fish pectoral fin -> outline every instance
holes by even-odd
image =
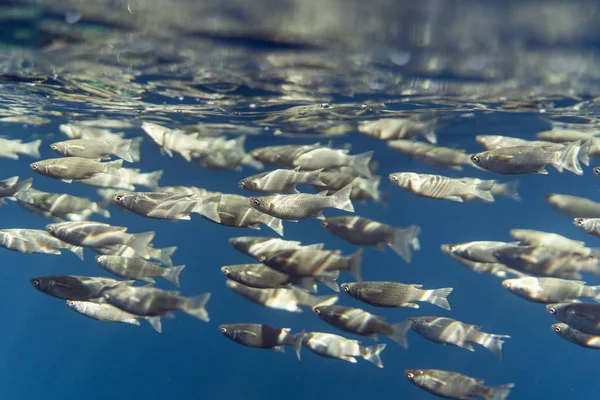
[[[463,343],[457,343],[456,345],[462,348],[473,352],[475,351],[471,343],[465,342]]]
[[[272,350],[274,350],[278,352],[284,353],[285,351],[285,350],[283,346],[276,346],[272,348],[274,349]]]
[[[415,309],[419,308],[419,305],[415,303],[404,303],[400,306],[402,307],[409,308],[415,308]]]
[[[316,219],[325,220],[326,218],[323,213],[322,211],[319,211],[315,216]]]
[[[347,361],[351,363],[357,363],[357,359],[351,356],[347,356],[343,355],[339,357],[341,359]]]
[[[71,179],[62,179],[60,180],[66,183],[71,183],[74,181]]]
[[[252,224],[248,225],[248,228],[257,230],[261,230],[261,228],[259,224],[253,223],[255,224]]]

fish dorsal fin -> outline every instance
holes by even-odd
[[[326,197],[329,191],[327,190],[326,190],[319,192],[317,195],[319,196]]]
[[[421,284],[411,284],[412,287],[417,288],[421,288],[424,286]]]
[[[301,166],[298,166],[294,168],[293,171],[298,172],[300,172],[301,168]]]

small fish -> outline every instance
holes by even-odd
[[[339,298],[336,296],[315,296],[302,289],[294,287],[279,288],[275,289],[271,288],[262,289],[246,286],[231,280],[226,281],[227,287],[239,295],[259,305],[275,309],[283,310],[291,312],[302,312],[301,306],[307,306],[311,307],[322,304],[327,305],[335,304]]]
[[[295,187],[299,184],[303,184],[324,185],[319,179],[319,175],[323,169],[319,169],[312,171],[301,171],[298,167],[292,170],[284,169],[279,169],[262,173],[245,178],[239,181],[238,186],[242,189],[253,192],[262,193],[283,193],[287,192],[300,193]]]
[[[384,281],[363,282],[345,283],[341,285],[342,290],[354,298],[367,304],[377,307],[397,307],[420,308],[416,302],[427,302],[447,310],[451,310],[447,297],[452,292],[453,288],[445,288],[428,290],[422,289],[422,285],[418,284],[404,284],[396,282]]]
[[[162,326],[160,317],[144,317],[128,313],[106,303],[99,303],[87,301],[83,301],[67,300],[67,304],[69,308],[84,316],[101,321],[110,322],[119,322],[140,326],[139,319],[146,319],[156,331],[160,333],[162,332]]]
[[[147,261],[140,257],[129,257],[105,255],[100,255],[96,257],[97,263],[106,270],[122,278],[129,279],[142,280],[147,282],[154,283],[153,277],[162,277],[175,285],[180,288],[179,277],[186,265],[182,265],[166,268],[162,268],[160,263]]]
[[[124,140],[114,141],[95,139],[75,139],[66,141],[57,142],[50,145],[51,150],[65,157],[78,157],[94,159],[101,159],[105,160],[110,159],[110,155],[114,155],[126,161],[131,162],[140,158],[139,149],[137,154],[134,155],[135,147],[132,148],[133,140]]]
[[[503,264],[496,262],[492,263],[486,262],[477,262],[460,256],[451,251],[451,245],[441,245],[441,250],[452,259],[456,261],[477,273],[487,273],[500,278],[506,278],[510,275],[517,276],[517,277],[526,276],[526,274],[520,272],[507,267]]]
[[[371,172],[369,168],[369,163],[374,152],[370,151],[356,155],[348,155],[348,150],[334,149],[327,147],[321,147],[301,154],[294,159],[292,163],[292,167],[299,167],[305,170],[311,170],[328,169],[346,166],[352,167],[358,173],[366,177],[371,177]]]
[[[516,247],[517,243],[509,243],[497,241],[475,241],[471,242],[468,242],[456,244],[448,245],[451,252],[461,257],[475,262],[486,263],[498,263],[498,260],[494,254],[497,251],[504,249],[510,249]]]
[[[0,181],[0,205],[6,204],[5,197],[12,200],[16,200],[19,196],[24,199],[31,200],[29,189],[31,188],[32,182],[31,178],[18,182],[19,178],[18,176],[13,176],[13,177]]]
[[[498,261],[506,265],[511,268],[529,275],[552,277],[570,279],[581,279],[580,272],[598,272],[599,266],[599,260],[592,257],[587,257],[570,254],[566,254],[548,247],[539,246],[514,246],[516,247],[500,249],[494,252],[494,255]]]
[[[85,122],[77,122],[79,123],[61,124],[59,127],[59,131],[71,139],[107,140],[109,141],[118,142],[123,140],[124,133],[114,133],[107,129],[102,129],[97,127],[86,125]]]
[[[381,176],[374,176],[367,178],[359,175],[352,168],[346,167],[342,167],[334,170],[330,170],[324,171],[319,174],[319,178],[323,183],[323,185],[312,185],[319,192],[326,190],[328,195],[333,194],[349,184],[353,187],[350,195],[350,199],[360,201],[370,200],[381,201],[381,194],[379,190],[379,185],[381,181]]]
[[[257,259],[261,256],[283,250],[293,250],[303,248],[311,248],[319,250],[323,249],[323,243],[319,243],[303,246],[301,242],[297,241],[284,240],[279,238],[248,236],[242,237],[229,238],[229,243],[237,250],[242,253]]]
[[[558,303],[567,302],[581,298],[591,298],[600,302],[600,286],[586,286],[584,281],[578,281],[549,277],[540,278],[534,277],[524,277],[520,278],[503,280],[502,286],[517,295],[530,301],[541,303]]]
[[[147,173],[142,173],[139,169],[131,168],[121,168],[110,172],[110,174],[96,174],[89,178],[77,180],[77,182],[90,186],[104,188],[111,188],[127,190],[131,191],[135,190],[135,184],[153,189],[158,186],[158,182],[162,176],[163,171],[159,170]]]
[[[303,332],[296,334],[292,334],[290,328],[277,328],[267,325],[242,323],[240,324],[223,324],[218,327],[219,331],[226,337],[235,342],[243,345],[249,347],[275,350],[280,352],[284,352],[284,346],[288,346],[293,347],[299,359],[302,345]]]
[[[181,297],[178,291],[167,291],[149,286],[137,287],[121,284],[103,290],[101,294],[104,301],[124,311],[141,316],[170,316],[172,311],[178,310],[182,311],[203,321],[208,322],[210,317],[205,307],[211,296],[210,292],[192,297]]]
[[[211,192],[203,188],[188,186],[160,186],[153,189],[158,192],[178,194],[179,195],[187,195],[192,196],[196,199],[200,201],[211,197],[215,195],[215,192]]]
[[[101,255],[108,255],[126,257],[140,257],[146,259],[146,260],[151,259],[158,261],[171,268],[173,265],[171,258],[177,247],[174,246],[165,248],[154,248],[151,243],[146,249],[148,254],[142,257],[136,250],[129,246],[120,244],[115,244],[97,248],[93,248],[94,251]]]
[[[399,139],[412,139],[418,136],[423,136],[429,142],[434,144],[438,142],[435,132],[435,127],[436,123],[435,119],[425,120],[420,120],[419,118],[411,116],[412,117],[392,118],[384,118],[376,120],[366,121],[360,121],[358,125],[358,132],[368,136],[382,140]]]
[[[560,322],[566,323],[573,328],[585,333],[596,336],[600,335],[600,304],[582,303],[573,302],[571,303],[558,303],[545,305],[547,312]]]
[[[589,199],[580,197],[561,194],[550,194],[545,196],[546,202],[563,214],[572,218],[600,218],[600,204]]]
[[[371,246],[382,250],[384,245],[391,247],[403,260],[410,263],[412,256],[411,249],[416,250],[420,249],[418,237],[420,233],[420,227],[415,225],[410,226],[406,228],[397,228],[360,216],[341,216],[324,219],[321,224],[326,230],[350,243],[361,246]]]
[[[26,143],[22,143],[21,139],[12,140],[0,138],[0,157],[9,158],[9,159],[18,160],[20,154],[26,155],[35,158],[40,158],[39,148],[42,141],[38,139],[31,142]]]
[[[565,169],[579,175],[584,174],[578,159],[582,146],[581,141],[571,143],[567,146],[557,150],[554,146],[542,147],[522,146],[504,147],[472,155],[471,160],[475,165],[492,172],[503,174],[547,174],[546,166],[551,165],[560,172]]]
[[[360,357],[372,363],[378,367],[383,369],[383,364],[380,357],[380,353],[386,348],[386,344],[382,344],[370,346],[362,346],[360,342],[356,340],[351,340],[338,335],[328,333],[316,332],[306,332],[302,338],[302,346],[323,357],[340,359],[352,363],[357,363],[356,357]]]
[[[83,261],[83,248],[78,246],[72,245],[54,237],[44,230],[28,229],[4,229],[0,231],[0,246],[14,251],[34,254],[38,253],[60,255],[61,253],[60,249],[66,249],[72,252]]]
[[[584,242],[573,240],[555,233],[524,229],[510,229],[510,235],[515,239],[526,245],[533,246],[543,246],[552,248],[562,252],[587,256],[591,254],[592,249],[586,247]]]
[[[505,400],[509,395],[511,390],[515,385],[511,383],[493,387],[484,385],[484,380],[469,377],[460,373],[441,370],[429,369],[420,369],[416,370],[405,370],[405,377],[418,387],[437,396],[446,398],[459,400],[474,399],[481,397],[487,400]]]
[[[598,132],[587,132],[580,130],[559,128],[555,127],[553,129],[545,131],[539,132],[536,135],[537,138],[541,140],[557,143],[572,142],[579,140],[583,142],[588,140],[592,140],[597,139]]]
[[[459,202],[476,198],[488,202],[493,202],[494,198],[490,191],[494,184],[493,180],[483,182],[475,185],[461,180],[438,175],[421,174],[397,172],[389,174],[389,179],[395,186],[421,197],[449,200]]]
[[[199,140],[197,135],[191,134],[186,134],[181,131],[170,129],[144,120],[141,127],[161,149],[161,152],[171,157],[173,156],[173,152],[177,152],[188,162],[192,161],[192,153],[198,153],[202,154],[209,151],[210,141]]]
[[[32,278],[30,282],[34,288],[45,294],[65,300],[70,300],[89,301],[101,298],[105,289],[116,287],[118,285],[126,286],[134,281],[121,281],[110,278],[98,277],[88,277],[82,276],[68,275],[66,276],[48,276]]]
[[[392,324],[385,322],[385,317],[375,315],[361,309],[335,305],[326,305],[320,304],[312,308],[320,319],[333,326],[346,332],[368,337],[377,341],[377,335],[380,334],[387,336],[401,345],[405,339],[405,325],[402,323]]]
[[[78,157],[70,157],[68,158],[57,158],[44,160],[29,164],[32,170],[42,175],[56,179],[60,179],[65,182],[70,183],[74,180],[90,178],[97,174],[110,174],[122,166],[123,160],[119,160],[102,163],[97,159],[89,159]]]
[[[518,193],[519,180],[514,180],[502,183],[494,180],[494,183],[489,192],[494,196],[503,196],[511,199],[515,201],[519,201],[522,199]],[[486,181],[476,178],[459,178],[464,182],[471,184],[478,185]],[[475,198],[468,198],[468,200],[472,200]]]
[[[113,203],[124,209],[148,218],[175,220],[191,220],[190,214],[195,212],[201,214],[205,213],[208,218],[218,218],[215,206],[212,210],[210,204],[204,207],[202,202],[200,202],[190,195],[179,195],[170,193],[150,192],[133,192],[129,193],[118,193],[113,196]]]
[[[349,197],[352,189],[350,184],[329,197],[324,191],[316,195],[303,193],[288,195],[280,195],[250,198],[249,203],[252,207],[261,212],[280,219],[297,221],[297,220],[313,218],[324,219],[323,210],[330,208],[335,208],[350,212],[354,212],[354,208]]]
[[[84,221],[93,214],[98,214],[106,218],[110,218],[110,213],[95,202],[91,201],[87,198],[74,196],[62,193],[53,193],[45,192],[34,189],[30,189],[26,192],[17,194],[16,196],[18,203],[27,209],[46,217],[62,220],[63,219],[68,219],[72,221]]]
[[[574,218],[573,222],[576,227],[585,232],[596,237],[600,237],[600,218]]]
[[[480,146],[481,146],[486,150],[493,150],[502,148],[522,146],[531,147],[542,147],[553,148],[557,150],[563,149],[564,145],[546,141],[532,141],[519,138],[495,135],[477,135],[476,140]]]
[[[411,329],[432,342],[460,347],[470,351],[474,351],[472,344],[478,344],[486,348],[495,355],[498,359],[502,360],[502,347],[504,340],[511,337],[508,335],[489,334],[481,331],[479,326],[464,323],[455,319],[444,317],[412,317],[403,323],[403,329],[398,330],[404,332],[404,337],[400,344],[407,349],[406,333]]]
[[[253,158],[266,164],[284,168],[293,168],[293,161],[302,154],[321,147],[320,143],[316,143],[311,145],[281,145],[269,146],[252,150],[249,153]]]
[[[433,167],[447,168],[457,170],[462,170],[462,165],[466,165],[473,166],[470,160],[470,156],[464,152],[466,150],[441,147],[417,141],[405,140],[392,140],[387,142],[389,147],[403,154]]]
[[[596,349],[600,349],[600,336],[596,335],[592,335],[585,333],[573,328],[568,325],[564,323],[557,323],[552,325],[552,330],[555,332],[561,337],[577,345],[585,348]]]

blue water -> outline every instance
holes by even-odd
[[[489,385],[515,383],[510,399],[597,398],[596,372],[597,352],[576,346],[560,338],[549,328],[554,321],[541,304],[529,303],[503,289],[497,277],[476,273],[451,260],[439,250],[441,244],[481,240],[510,241],[509,229],[522,228],[555,232],[600,248],[598,241],[575,228],[570,219],[555,212],[544,201],[544,195],[554,192],[581,196],[596,200],[600,198],[598,178],[586,167],[583,177],[551,170],[549,175],[520,176],[520,203],[498,196],[495,203],[437,201],[418,197],[392,186],[386,177],[391,172],[410,171],[506,181],[515,177],[496,176],[467,167],[461,172],[430,168],[395,153],[384,142],[362,136],[353,129],[348,135],[333,139],[333,145],[351,144],[352,154],[374,149],[385,203],[355,203],[356,213],[395,226],[421,225],[421,251],[415,252],[409,265],[391,251],[364,250],[363,279],[421,283],[426,288],[453,287],[450,312],[423,302],[420,309],[385,309],[370,307],[341,293],[338,304],[363,308],[394,323],[418,315],[447,316],[483,327],[486,332],[512,335],[504,347],[504,361],[500,361],[481,346],[474,352],[430,342],[414,333],[409,333],[407,350],[382,337],[388,345],[381,357],[386,368],[380,369],[361,359],[355,364],[320,357],[304,349],[301,362],[289,348],[285,353],[242,347],[219,334],[218,324],[248,322],[302,330],[338,333],[373,345],[373,341],[343,333],[322,322],[309,308],[299,314],[259,307],[227,290],[220,266],[253,261],[229,246],[229,237],[250,235],[277,236],[265,227],[260,231],[223,227],[193,215],[192,220],[175,222],[149,219],[111,207],[111,224],[129,227],[130,232],[156,231],[155,247],[177,246],[173,265],[187,264],[181,276],[181,293],[188,296],[209,291],[213,295],[207,306],[211,319],[207,324],[180,312],[175,319],[164,319],[162,335],[143,322],[140,327],[94,321],[70,311],[64,302],[35,291],[28,282],[33,276],[66,274],[100,276],[107,274],[94,263],[94,253],[86,249],[84,262],[67,251],[60,256],[21,254],[2,249],[0,280],[3,306],[0,310],[0,398],[7,399],[213,399],[428,399],[433,397],[412,384],[403,376],[404,369],[431,368],[455,371],[485,380]],[[473,138],[478,134],[499,134],[533,139],[536,132],[551,128],[539,112],[489,112],[454,97],[462,111],[444,113],[443,123],[437,132],[440,146],[463,148],[469,153],[481,150]],[[209,171],[185,162],[181,157],[163,156],[147,136],[142,146],[142,162],[133,166],[144,171],[164,170],[160,185],[198,186],[213,191],[243,194],[236,182],[256,171]],[[71,121],[100,118],[97,110],[86,115],[86,104],[57,100],[6,81],[3,94],[42,104],[45,111],[64,109],[74,113],[51,117],[50,124],[0,123],[0,134],[13,138],[42,137],[42,159],[55,157],[48,144],[61,139],[57,126]],[[215,107],[210,113],[180,116],[179,122],[232,122],[260,127],[248,104],[274,95],[268,88],[241,86],[234,94],[248,101],[238,106]],[[363,103],[394,110],[439,107],[426,101],[395,95],[346,91],[329,81],[327,100],[359,108]],[[75,183],[69,184],[36,175],[28,168],[32,160],[23,155],[19,161],[0,159],[0,178],[33,176],[35,189],[98,198],[94,189]],[[357,249],[325,231],[317,219],[284,223],[285,238],[309,244],[323,242],[328,249],[339,249],[346,255]],[[3,228],[42,228],[51,221],[32,214],[11,202],[0,208]],[[246,150],[273,144],[312,143],[318,139],[274,136],[271,131],[298,129],[275,121],[263,136],[248,136]],[[165,113],[146,111],[147,104],[141,102],[118,115],[137,126],[126,130],[128,137],[143,136],[139,123]],[[147,91],[142,100],[156,104],[195,104],[196,100],[187,96],[181,101]],[[308,103],[291,101],[263,106],[265,114]],[[264,51],[275,44],[258,40],[234,44]],[[557,104],[565,108],[574,103],[574,93],[561,92]],[[303,51],[303,46],[280,46],[272,51]],[[419,78],[429,73],[409,69],[403,72]],[[176,113],[169,114],[172,128],[178,123]],[[325,216],[343,215],[338,210],[327,210]],[[597,284],[597,278],[585,276],[589,284]],[[456,78],[440,71],[439,79]],[[531,87],[539,90],[540,81],[531,81]],[[339,283],[352,280],[343,273]],[[159,287],[173,289],[168,283],[160,282]],[[223,39],[214,45],[232,45]],[[593,97],[584,91],[583,101]],[[331,293],[323,286],[319,294]],[[368,113],[356,120],[375,116]]]

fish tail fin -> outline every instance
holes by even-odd
[[[132,248],[143,257],[149,256],[149,250],[150,244],[153,239],[155,235],[155,232],[151,231],[137,234],[133,234],[128,244]]]
[[[474,195],[483,200],[489,202],[494,202],[494,198],[491,192],[490,191],[493,186],[496,182],[493,180],[486,180],[488,181],[483,181],[476,185],[475,187],[475,191]]]
[[[348,270],[349,273],[353,276],[356,281],[362,281],[362,261],[363,249],[361,248],[351,256],[350,263]]]
[[[132,138],[131,141],[132,141],[130,149],[130,153],[134,162],[139,162],[141,159],[141,155],[140,151],[141,145],[144,139],[141,135],[140,137]]]
[[[312,171],[307,171],[307,182],[305,183],[320,186],[326,186],[319,178],[320,173],[324,170],[323,169],[320,169]]]
[[[120,143],[117,146],[115,153],[118,157],[128,162],[133,162],[133,155],[131,152],[132,140],[130,139],[128,140],[124,140]]]
[[[303,330],[297,334],[291,335],[291,339],[290,344],[294,349],[298,359],[299,361],[301,358],[301,351],[303,340],[304,334],[305,336],[305,331]]]
[[[198,203],[198,206],[192,211],[198,213],[206,218],[220,224],[221,220],[218,211],[220,200],[220,195],[216,195],[218,196],[213,196],[209,198],[205,199]]]
[[[83,247],[71,245],[70,244],[68,248],[67,246],[67,250],[71,251],[73,253],[79,258],[82,260],[84,259],[83,248]]]
[[[160,178],[161,178],[163,174],[163,170],[159,170],[148,173],[139,174],[137,178],[137,179],[141,179],[140,180],[138,184],[152,189],[158,187]]]
[[[110,218],[111,216],[110,212],[96,203],[93,203],[91,209],[91,211],[101,215],[106,218]]]
[[[281,236],[285,236],[284,235],[283,221],[279,218],[271,217],[266,224],[266,225],[277,233]]]
[[[579,140],[574,142],[569,143],[564,149],[558,152],[558,160],[555,164],[555,168],[562,173],[563,168],[574,173],[578,175],[582,175],[583,171],[578,159],[581,148],[581,141]]]
[[[34,141],[22,144],[21,153],[26,154],[32,157],[36,158],[40,158],[41,156],[40,151],[39,153],[39,148],[43,140],[39,139]]]
[[[504,341],[503,339],[507,339],[511,337],[508,335],[503,335],[489,334],[481,332],[480,336],[475,342],[481,345],[486,348],[500,360],[502,360],[502,348]]]
[[[187,265],[179,265],[181,266],[177,266],[165,268],[165,273],[164,278],[179,288],[180,286],[179,278],[180,274],[186,266]]]
[[[446,297],[453,291],[453,288],[441,288],[439,289],[427,290],[427,298],[423,300],[442,308],[447,310],[451,310],[450,305]]]
[[[110,171],[112,171],[117,170],[121,168],[123,164],[124,159],[120,159],[118,160],[107,162],[103,165],[105,165],[105,173],[109,173],[110,175]]]
[[[183,311],[205,322],[209,322],[210,318],[208,313],[205,307],[207,303],[211,296],[211,293],[205,293],[200,295],[188,298],[185,306]]]
[[[413,325],[412,321],[408,320],[398,323],[392,325],[392,332],[388,337],[393,340],[405,349],[408,348],[407,335]]]
[[[578,156],[578,160],[586,166],[589,166],[590,160],[589,154],[590,154],[592,144],[593,144],[591,139],[583,143],[580,148]]]
[[[156,332],[161,333],[162,333],[162,325],[160,317],[156,316],[157,317],[147,317],[146,320],[152,327]]]
[[[379,345],[365,346],[359,346],[361,357],[377,366],[377,367],[382,368],[384,367],[381,359],[380,354],[386,347],[386,344],[377,344]]]
[[[357,172],[362,175],[366,177],[370,177],[372,176],[371,172],[369,168],[369,164],[374,153],[374,151],[370,151],[353,156],[352,157],[352,166],[355,170]]]
[[[371,199],[377,202],[379,202],[381,198],[381,194],[379,190],[379,186],[381,181],[381,176],[375,176],[364,181],[365,183],[361,190],[365,191]]]
[[[514,388],[514,384],[510,383],[510,384],[501,385],[493,387],[488,387],[485,394],[482,397],[486,400],[505,400],[509,395],[511,390]]]
[[[34,201],[29,191],[32,185],[32,177],[25,180],[17,183],[15,189],[16,189],[14,197],[22,201],[29,203],[33,203]]]
[[[411,247],[416,250],[420,248],[420,244],[418,239],[421,229],[418,225],[413,225],[406,228],[397,228],[394,232],[393,240],[389,245],[397,255],[401,257],[405,262],[410,263],[412,258]]]
[[[311,307],[326,306],[334,305],[339,299],[340,298],[336,295],[331,296],[329,295],[322,295],[318,296],[310,296],[308,302],[307,300],[307,305]]]
[[[518,187],[520,183],[521,182],[517,179],[518,180],[513,180],[508,182],[504,184],[504,191],[503,195],[515,201],[519,201],[522,199],[521,198],[518,192]]]
[[[306,290],[315,293],[317,292],[317,289],[315,281],[316,280],[311,277],[301,277],[303,278],[298,278],[294,279],[293,284]]]
[[[331,195],[332,207],[346,211],[350,212],[354,212],[354,208],[352,203],[350,197],[352,190],[352,182]]]
[[[340,289],[337,280],[339,277],[339,271],[331,271],[331,273],[328,272],[328,273],[324,275],[320,275],[315,278],[318,282],[337,292],[340,292]]]
[[[153,248],[149,249],[149,253],[150,257],[159,261],[163,264],[169,267],[173,266],[172,262],[171,257],[177,249],[177,246],[167,247],[168,248],[157,249]]]

